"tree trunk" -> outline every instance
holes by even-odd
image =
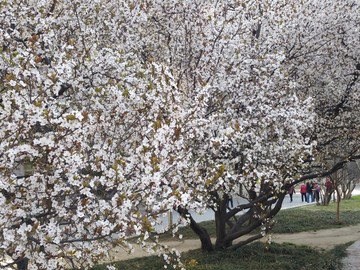
[[[200,226],[196,222],[188,211],[188,210],[180,206],[177,209],[178,212],[182,217],[187,218],[190,220],[190,227],[198,236],[201,242],[201,250],[209,252],[214,251],[214,248],[209,235],[206,229]]]
[[[193,223],[190,224],[190,226],[193,230],[198,236],[201,242],[201,250],[209,252],[214,251],[214,248],[209,235],[205,228],[200,227],[195,221],[196,224],[195,227]]]
[[[356,185],[355,185],[354,181],[350,180],[349,180],[344,184],[342,185],[343,195],[342,199],[351,199],[352,195],[352,191],[354,190]]]
[[[28,258],[21,258],[23,259],[19,259],[16,263],[17,266],[17,270],[27,270],[28,268],[28,262],[29,262]]]
[[[231,243],[227,243],[225,242],[226,232],[226,213],[228,201],[228,198],[225,196],[224,200],[218,201],[219,205],[215,213],[216,234],[216,238],[215,249],[224,249],[228,247]]]
[[[340,223],[340,205],[341,199],[340,192],[338,187],[336,187],[337,202],[336,215],[336,223]]]
[[[333,192],[331,191],[325,191],[323,204],[324,206],[328,206],[331,200],[331,199]]]

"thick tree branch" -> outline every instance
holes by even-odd
[[[301,176],[299,179],[296,180],[291,184],[295,185],[303,181],[304,181],[312,179],[325,177],[329,176],[335,172],[343,168],[348,162],[353,161],[360,159],[360,155],[353,155],[344,160],[338,162],[334,165],[328,170],[325,171],[312,173]]]
[[[209,252],[214,250],[210,237],[206,229],[198,225],[191,215],[188,210],[183,207],[179,206],[176,210],[181,216],[190,220],[190,226],[193,231],[199,236],[201,243],[201,249]]]

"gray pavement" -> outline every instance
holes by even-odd
[[[343,266],[343,270],[360,270],[360,239],[353,239],[358,241],[356,241],[356,242],[347,248],[347,257],[346,257],[342,260]],[[355,195],[360,195],[360,184],[358,184],[352,194]]]
[[[359,270],[360,268],[360,240],[358,241],[357,241],[353,244],[347,248],[347,257],[344,258],[342,262],[343,264],[343,270]]]

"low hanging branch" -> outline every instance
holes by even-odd
[[[329,176],[339,170],[343,168],[347,163],[360,159],[360,155],[352,155],[345,159],[344,159],[340,161],[335,164],[328,170],[314,173],[306,174],[302,176],[297,180],[296,180],[291,184],[295,185],[303,181],[307,180]]]

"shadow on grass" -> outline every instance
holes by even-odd
[[[257,242],[243,247],[236,251],[220,251],[209,253],[204,253],[199,250],[194,250],[183,253],[181,259],[184,265],[187,270],[260,270],[264,269],[279,270],[287,269],[292,270],[308,269],[323,270],[341,270],[341,258],[346,256],[346,249],[351,243],[340,245],[329,251],[318,250],[305,246],[297,246],[289,243],[281,244],[274,243],[270,245]],[[162,259],[155,256],[141,258],[118,262],[113,264],[117,270],[155,270],[164,269],[164,263]],[[93,270],[106,270],[105,264],[93,268]],[[167,269],[175,269],[169,265]]]

